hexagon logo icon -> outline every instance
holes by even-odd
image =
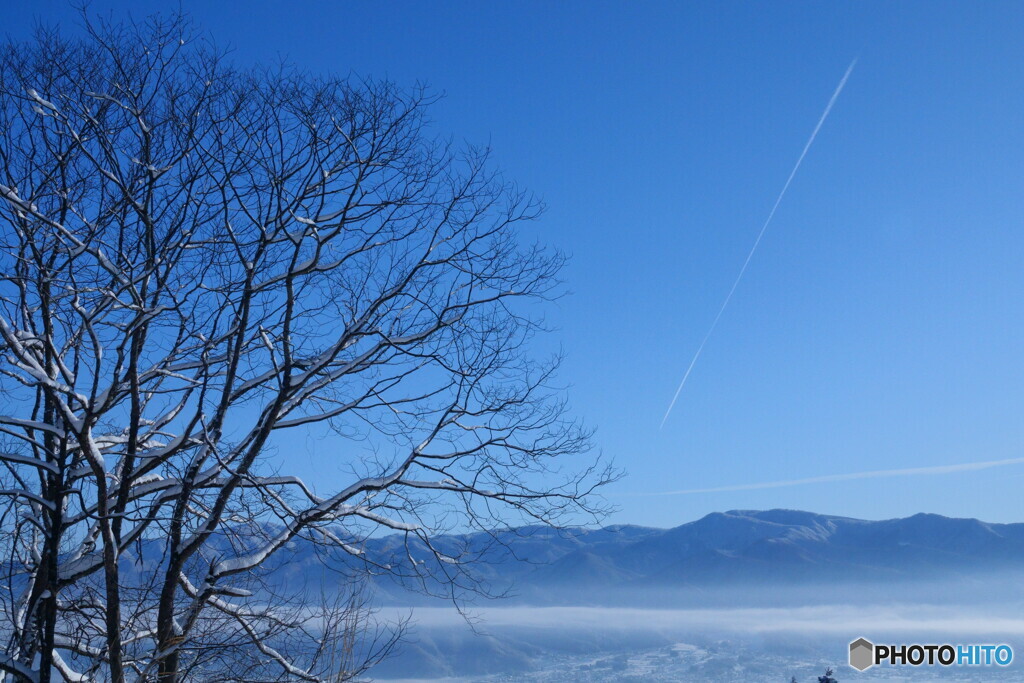
[[[859,671],[863,671],[874,665],[874,645],[869,641],[862,637],[850,643],[849,648],[849,665]]]

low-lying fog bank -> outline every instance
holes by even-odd
[[[1024,636],[1024,619],[1019,608],[989,608],[982,612],[972,612],[970,607],[894,604],[890,605],[823,605],[789,608],[659,609],[642,609],[615,607],[493,607],[470,609],[467,614],[475,630],[484,631],[507,628],[556,629],[640,630],[659,631],[699,631],[706,634],[753,634],[787,632],[810,634],[840,634],[857,636],[863,633],[912,634],[931,635],[938,634]],[[419,628],[470,628],[466,620],[455,608],[422,607],[412,610],[413,620]],[[408,610],[389,608],[383,613],[408,614]]]

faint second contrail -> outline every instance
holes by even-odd
[[[909,468],[868,471],[812,477],[798,479],[731,485],[708,488],[691,489],[634,494],[648,496],[667,496],[746,491],[814,484],[818,484],[865,479],[928,475],[942,475],[982,470],[998,467],[1024,464],[1024,457],[1006,459]]]
[[[844,87],[858,60],[854,59],[847,69],[831,97],[786,181],[730,289],[712,323],[692,359],[670,403],[661,422],[659,429],[663,427],[669,416],[689,376],[709,339],[713,333],[722,315],[726,309],[780,204],[800,166],[837,99]]]

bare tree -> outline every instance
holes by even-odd
[[[589,450],[587,433],[565,416],[561,393],[550,382],[558,360],[531,359],[527,342],[542,327],[531,303],[557,294],[561,255],[537,246],[522,247],[518,226],[538,216],[538,204],[488,170],[486,151],[456,149],[429,136],[424,117],[432,99],[424,90],[402,91],[390,83],[314,77],[291,68],[237,71],[216,50],[190,36],[182,16],[127,25],[84,17],[83,39],[40,28],[33,41],[4,45],[0,77],[0,464],[0,543],[4,552],[0,670],[15,680],[341,680],[388,652],[395,634],[381,633],[360,651],[352,633],[367,634],[364,602],[325,605],[268,581],[276,557],[299,541],[356,559],[347,569],[396,573],[453,596],[474,588],[471,556],[437,550],[430,539],[446,528],[491,529],[527,518],[554,525],[602,510],[589,494],[615,474],[595,459],[568,460]],[[379,564],[362,552],[362,540],[383,530],[404,535],[410,550],[403,566]],[[320,469],[333,474],[308,483],[295,475],[294,459],[307,439],[322,439]]]

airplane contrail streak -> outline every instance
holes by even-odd
[[[863,479],[923,475],[940,475],[981,470],[997,467],[1024,464],[1024,457],[1006,459],[924,467],[869,471],[787,480],[724,486],[708,488],[645,493],[636,495],[653,496],[684,495],[744,491],[777,488],[802,485],[827,483]]]
[[[735,292],[782,200],[816,137],[843,89],[858,60],[853,59],[831,97],[786,181],[731,287],[711,325],[697,349],[667,409],[659,427],[663,428],[689,376]]]

